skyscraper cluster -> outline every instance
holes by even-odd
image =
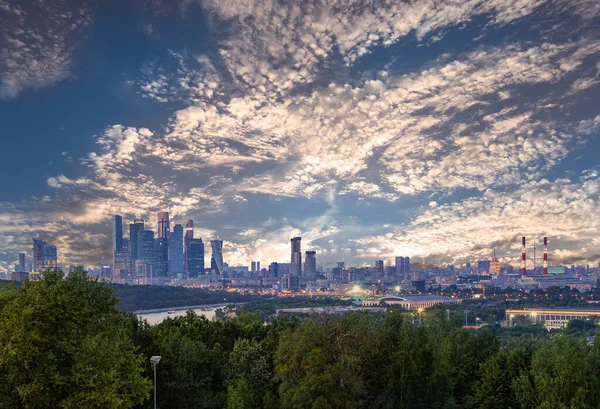
[[[113,218],[113,274],[121,279],[136,278],[195,278],[204,273],[205,264],[204,257],[204,244],[201,238],[194,238],[193,220],[188,220],[185,228],[180,224],[175,224],[171,230],[169,212],[158,212],[156,236],[154,231],[146,227],[144,220],[137,219],[129,225],[129,239],[123,238],[123,218],[117,214]],[[216,239],[211,241],[212,254],[211,267],[221,274],[223,270],[222,240]]]
[[[58,261],[57,248],[53,245],[49,245],[46,241],[33,239],[33,265],[34,271],[44,271],[48,269],[53,270],[58,270]]]

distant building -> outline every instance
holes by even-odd
[[[168,255],[169,271],[170,277],[180,273],[184,273],[184,257],[183,248],[184,238],[183,236],[184,232],[182,224],[176,224],[169,238],[169,248]]]
[[[205,259],[205,251],[203,242],[201,238],[193,239],[195,238],[188,238],[187,244],[186,257],[187,273],[189,278],[196,278],[204,273]]]
[[[154,233],[152,230],[140,230],[137,234],[137,259],[144,262],[150,263],[154,262],[155,258],[155,254]]]
[[[483,272],[490,272],[491,262],[490,260],[479,260],[478,263],[478,272],[482,273]]]
[[[115,251],[113,254],[113,272],[116,277],[123,279],[127,279],[131,277],[131,254],[127,251]]]
[[[210,241],[211,245],[212,254],[211,259],[211,270],[220,275],[224,274],[224,264],[222,252],[223,242],[221,239],[214,239]]]
[[[168,273],[168,266],[169,240],[166,238],[156,238],[154,242],[155,258],[154,256],[155,267],[153,271],[153,276],[156,277],[163,276],[161,277],[166,277]]]
[[[58,270],[57,253],[57,249],[54,245],[49,245],[46,241],[33,239],[33,256],[34,270],[38,272],[44,271],[48,269],[56,271]]]
[[[122,220],[122,216],[116,214],[113,218],[113,252],[123,251],[123,235]]]
[[[169,213],[167,212],[159,212],[158,215],[157,231],[158,239],[168,239],[170,234],[170,228]]]
[[[186,273],[190,273],[189,272],[187,265],[187,258],[186,254],[187,252],[187,248],[189,244],[189,241],[194,238],[194,234],[193,219],[192,221],[191,219],[187,221],[185,231],[183,247],[184,257],[184,270]]]
[[[281,275],[279,271],[279,263],[275,262],[273,262],[269,265],[268,274],[270,278],[279,278]]]
[[[296,291],[300,289],[300,280],[299,276],[295,275],[292,275],[286,274],[281,277],[281,285],[283,290]]]
[[[377,260],[375,263],[375,267],[377,271],[378,275],[383,276],[384,270],[384,261],[382,260]]]
[[[295,237],[291,239],[291,269],[290,273],[293,275],[300,276],[302,273],[302,264],[301,241],[301,237]]]
[[[308,279],[314,279],[316,275],[316,251],[306,251],[305,254],[305,267],[304,276]]]
[[[136,219],[133,224],[129,224],[129,233],[130,237],[129,242],[129,248],[132,260],[138,259],[138,233],[144,229],[144,220],[140,219]]]
[[[26,266],[26,254],[24,253],[19,253],[19,267],[18,265],[19,271],[17,272],[25,272],[27,271]]]

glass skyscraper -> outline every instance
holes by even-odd
[[[167,212],[159,212],[158,215],[157,233],[159,239],[168,239],[170,234],[170,230],[169,213]]]
[[[41,272],[47,269],[58,270],[57,255],[57,250],[56,246],[50,245],[45,241],[41,240],[37,240],[33,239],[33,266],[35,271]]]
[[[122,216],[116,214],[113,218],[113,252],[118,252],[123,251],[123,235]]]
[[[291,269],[290,273],[293,275],[300,276],[302,273],[302,265],[301,242],[301,237],[295,237],[291,239]]]
[[[140,219],[136,219],[133,224],[129,225],[130,240],[129,241],[129,248],[131,255],[132,260],[138,259],[138,233],[144,229],[144,220]]]
[[[155,258],[154,231],[150,230],[140,230],[137,234],[137,259],[146,262],[153,262]]]
[[[223,241],[219,239],[211,240],[212,257],[211,258],[211,269],[216,273],[220,275],[224,274],[224,266],[223,257],[222,253]]]
[[[316,251],[306,251],[305,254],[305,268],[304,273],[305,277],[311,279],[315,277],[316,275]]]
[[[188,239],[186,255],[186,263],[188,270],[188,278],[196,278],[200,275],[204,273],[204,267],[205,263],[204,256],[204,246],[203,242],[201,238],[195,239]]]
[[[170,235],[169,242],[168,260],[169,266],[169,274],[173,276],[179,273],[184,273],[184,266],[183,243],[183,226],[180,224],[175,224],[173,231]]]

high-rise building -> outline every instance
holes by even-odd
[[[384,261],[382,260],[377,260],[375,264],[376,275],[378,279],[379,278],[383,277],[384,273]]]
[[[169,241],[169,250],[168,254],[169,268],[169,274],[173,276],[179,273],[184,273],[184,265],[183,242],[183,226],[180,224],[176,224],[170,236]]]
[[[290,275],[286,274],[281,277],[281,286],[282,290],[295,291],[299,290],[300,288],[300,277],[298,276]]]
[[[204,273],[204,267],[205,263],[204,256],[204,246],[203,242],[201,238],[196,239],[190,238],[188,241],[186,255],[186,263],[188,270],[187,275],[188,273],[189,278],[196,278],[200,275]]]
[[[406,273],[410,273],[411,272],[411,268],[410,257],[408,257],[408,256],[404,258],[404,269]]]
[[[116,214],[113,218],[113,272],[118,277],[127,277],[130,267],[130,259],[124,252],[123,239],[122,216]]]
[[[144,219],[136,219],[133,224],[129,224],[129,232],[130,238],[129,243],[129,248],[132,260],[138,259],[138,233],[144,229]]]
[[[189,273],[187,265],[187,255],[186,257],[187,249],[190,240],[194,238],[194,234],[193,221],[191,219],[187,221],[185,229],[185,233],[183,246],[184,258],[184,272]]]
[[[211,269],[217,274],[223,275],[224,271],[224,266],[223,257],[222,253],[223,241],[219,239],[214,239],[210,241],[211,245],[212,252],[211,261]]]
[[[113,252],[119,252],[123,251],[123,233],[122,220],[122,216],[116,214],[113,218]]]
[[[113,273],[116,278],[126,279],[131,278],[132,269],[131,266],[131,255],[128,251],[122,250],[124,251],[115,251],[113,255]]]
[[[157,234],[159,239],[168,239],[170,234],[170,230],[169,213],[167,212],[160,212],[158,213],[158,217]]]
[[[269,271],[268,273],[270,278],[278,278],[282,275],[281,274],[279,270],[279,263],[275,262],[272,262],[269,266]]]
[[[40,272],[48,269],[53,270],[58,270],[57,254],[57,248],[52,245],[48,245],[47,241],[33,239],[33,265],[34,271],[38,271]]]
[[[154,262],[155,258],[155,254],[154,233],[152,230],[140,230],[137,234],[137,259],[144,262],[150,263]]]
[[[316,251],[306,251],[305,254],[305,266],[304,275],[306,278],[311,279],[315,278],[316,274]]]
[[[295,237],[291,239],[291,269],[290,273],[293,275],[300,276],[302,273],[302,265],[301,242],[301,237]]]
[[[153,277],[166,277],[168,273],[168,262],[169,240],[166,238],[156,238],[154,241],[154,249],[155,253],[154,262]]]
[[[251,263],[251,272],[254,273],[256,272],[256,263],[257,262],[253,261]]]
[[[19,253],[19,271],[17,272],[26,272],[26,254],[24,253]]]
[[[404,267],[404,257],[398,256],[396,257],[395,258],[395,262],[396,274],[402,276],[403,276],[405,272]]]
[[[479,273],[483,273],[484,272],[489,273],[491,265],[491,264],[490,260],[479,260],[478,263],[478,271]]]
[[[50,245],[46,245],[44,248],[44,269],[49,269],[54,271],[58,270],[57,254],[57,250],[56,246]]]
[[[34,271],[43,271],[44,263],[44,248],[48,243],[42,240],[38,240],[34,239],[33,242],[33,250],[32,254],[33,262],[33,267]]]

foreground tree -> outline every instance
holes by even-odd
[[[46,272],[41,281],[28,281],[18,288],[13,287],[0,290],[0,408],[130,408],[148,398],[151,390],[151,381],[142,376],[143,360],[131,341],[122,315],[116,308],[117,301],[112,295],[112,291],[102,284],[88,278],[84,272],[78,271],[67,276],[60,272]]]

